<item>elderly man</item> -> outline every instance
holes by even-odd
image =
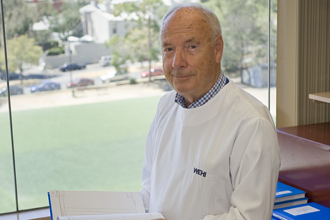
[[[221,69],[221,60],[223,52],[223,41],[220,24],[214,13],[198,4],[186,3],[177,5],[170,9],[164,17],[161,32],[161,42],[163,61],[163,67],[166,78],[174,89],[162,97],[159,103],[157,111],[150,128],[146,143],[145,161],[143,167],[142,194],[147,212],[161,212],[167,220],[185,219],[190,220],[203,219],[232,220],[237,219],[266,220],[270,219],[274,203],[276,187],[280,162],[276,131],[270,114],[267,108],[253,97],[238,87],[224,75]]]

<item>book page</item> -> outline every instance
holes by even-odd
[[[112,219],[121,220],[144,220],[161,219],[165,219],[163,215],[159,213],[138,213],[136,214],[115,214],[103,215],[83,216],[68,216],[58,217],[57,220],[114,220]]]
[[[49,194],[51,213],[52,211],[52,220],[56,220],[57,216],[65,216],[88,215],[103,215],[107,214],[128,213],[145,213],[145,211],[142,199],[140,192],[120,192],[98,191],[50,191]]]

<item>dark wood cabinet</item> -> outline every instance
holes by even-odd
[[[279,175],[279,181],[300,189],[306,191],[306,195],[309,199],[309,202],[316,202],[330,208],[330,122],[324,123],[281,128],[277,129],[279,143],[281,156],[281,167]]]

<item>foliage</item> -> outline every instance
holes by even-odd
[[[44,21],[45,23],[49,23],[50,18],[51,18],[59,14],[60,12],[56,10],[54,10],[53,6],[53,2],[49,1],[40,1],[42,2],[38,2],[37,6],[38,12],[38,21]],[[34,31],[31,33],[34,38],[35,38],[37,43],[42,46],[42,47],[44,51],[48,49],[49,49],[48,44],[47,42],[50,41],[52,32],[52,29],[50,28],[46,30],[42,30]]]
[[[47,51],[47,55],[49,56],[53,56],[61,54],[64,54],[65,52],[65,51],[64,47],[53,47],[48,50]]]
[[[50,34],[53,32],[59,32],[61,39],[65,40],[68,35],[81,36],[82,32],[80,26],[80,17],[79,8],[87,3],[87,0],[75,2],[67,1],[63,3],[59,11],[55,10],[52,5],[52,2],[48,1],[42,1],[35,5],[28,5],[25,0],[9,0],[4,2],[4,14],[6,34],[7,39],[12,39],[13,37],[28,34],[29,36],[33,36],[40,45],[44,45],[49,39]],[[36,32],[31,32],[32,24],[38,21],[44,20],[44,19],[50,22],[50,29]]]
[[[115,35],[106,43],[105,44],[106,46],[111,48],[112,52],[111,65],[114,66],[118,74],[123,74],[127,72],[127,68],[125,65],[127,60],[131,59],[130,52],[127,42],[127,39],[123,38],[125,37],[120,37],[116,35]]]
[[[80,17],[79,8],[83,6],[90,1],[84,0],[80,0],[78,1],[68,1],[61,3],[60,8],[57,10],[53,8],[54,2],[50,1],[42,1],[37,3],[38,12],[39,16],[38,21],[44,21],[49,23],[49,29],[40,31],[36,31],[32,33],[38,44],[42,46],[44,51],[48,50],[49,46],[48,42],[50,42],[51,34],[55,32],[59,33],[61,40],[65,41],[69,35],[80,37],[82,36],[82,28],[80,24]]]
[[[42,55],[42,51],[40,47],[36,46],[34,38],[30,38],[26,35],[22,35],[18,37],[15,37],[7,41],[7,49],[8,67],[9,71],[14,72],[18,70],[22,75],[23,71],[23,64],[37,64],[40,56]],[[1,64],[5,63],[4,62],[4,57],[2,53],[0,59]]]
[[[222,33],[224,41],[224,54],[222,62],[222,67],[228,72],[243,71],[243,69],[255,64],[255,63],[262,62],[266,59],[267,43],[267,26],[268,16],[267,1],[263,0],[256,0],[244,1],[240,0],[220,1],[212,1],[212,0],[205,3],[208,7],[213,9],[219,18],[222,26]]]
[[[127,36],[127,41],[130,45],[132,55],[135,59],[137,61],[142,62],[149,59],[149,56],[151,60],[158,60],[159,49],[155,44],[152,46],[149,46],[149,40],[147,36],[146,38],[146,33],[148,33],[148,27],[147,27],[140,28],[134,28],[129,30],[129,34]],[[157,42],[158,38],[156,34],[152,34],[150,38],[151,42]]]
[[[42,45],[44,51],[46,51],[52,48],[56,48],[59,47],[59,42],[55,40],[48,40],[48,41],[41,43],[38,44],[42,44],[40,46]]]
[[[50,49],[51,48],[56,47],[60,46],[59,45],[58,41],[53,40],[49,40],[51,41],[48,41]]]
[[[4,7],[4,19],[5,23],[6,37],[7,39],[11,39],[15,36],[23,35],[28,33],[30,28],[37,18],[37,13],[36,8],[32,7],[28,7],[28,6],[25,0],[6,0],[8,1],[3,1]]]
[[[131,85],[136,84],[137,84],[137,82],[135,78],[130,78],[129,83],[129,84],[133,84]]]
[[[125,37],[125,41],[130,50],[131,57],[133,57],[135,61],[141,62],[149,59],[152,60],[158,60],[158,56],[160,53],[158,40],[158,36],[160,28],[159,22],[161,18],[166,12],[167,8],[161,0],[146,0],[142,1],[128,2],[116,5],[113,11],[114,16],[118,16],[123,13],[131,14],[134,13],[137,17],[136,23],[136,27],[129,29],[127,36]]]
[[[50,13],[46,10],[43,15],[48,15],[47,18],[49,20],[50,24],[50,30],[53,32],[57,32],[62,41],[66,41],[68,36],[72,36],[81,37],[82,35],[82,29],[80,25],[81,20],[79,10],[79,8],[85,3],[81,2],[71,2],[67,1],[62,4],[61,9],[61,13]]]

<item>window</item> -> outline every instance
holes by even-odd
[[[142,76],[149,68],[149,59],[152,68],[161,68],[158,38],[159,21],[168,8],[169,3],[155,0],[155,4],[141,9],[142,17],[130,7],[141,2],[128,1],[123,5],[115,3],[121,1],[102,1],[98,4],[93,1],[82,0],[76,1],[32,1],[19,0],[17,5],[12,1],[4,1],[3,6],[6,38],[7,64],[3,45],[0,57],[1,68],[0,93],[0,213],[4,213],[35,208],[48,206],[47,191],[52,190],[86,190],[139,191],[141,187],[141,177],[145,139],[160,97],[170,89],[161,70],[159,74],[151,74],[151,78]],[[215,11],[222,24],[225,48],[222,66],[225,74],[268,106],[275,117],[274,109],[276,54],[276,4],[271,1],[270,54],[268,50],[268,0],[234,1],[220,1],[209,0],[204,3]],[[268,86],[269,67],[271,79],[270,90]],[[17,90],[11,89],[7,92],[7,84]],[[108,63],[103,62],[104,57],[109,57]],[[268,61],[269,53],[271,58],[269,66]],[[9,75],[7,80],[6,63]]]

